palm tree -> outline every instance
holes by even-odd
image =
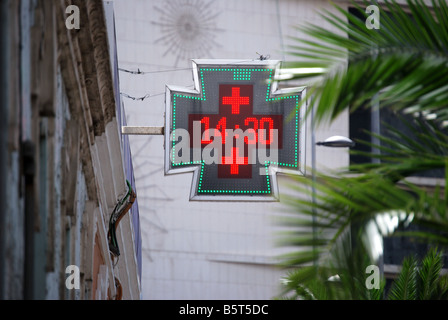
[[[360,108],[368,108],[378,105],[392,112],[407,115],[403,122],[413,133],[413,137],[398,129],[389,127],[386,135],[374,135],[381,143],[360,142],[380,150],[379,154],[360,152],[356,153],[379,160],[368,164],[352,165],[346,170],[328,175],[318,174],[316,183],[304,178],[292,178],[291,188],[309,197],[284,196],[286,212],[279,222],[289,227],[282,235],[281,244],[295,246],[298,250],[282,256],[280,264],[290,270],[285,280],[285,291],[302,297],[316,289],[327,298],[367,299],[385,297],[382,289],[366,292],[364,282],[366,275],[362,266],[377,263],[377,248],[383,236],[395,234],[398,226],[410,224],[424,226],[426,231],[405,232],[406,236],[413,236],[444,249],[448,244],[448,188],[439,185],[430,190],[411,182],[408,178],[420,172],[437,169],[444,170],[444,186],[448,179],[448,136],[445,129],[448,123],[448,7],[444,0],[433,0],[430,8],[421,0],[407,0],[406,10],[394,1],[386,1],[378,6],[381,13],[380,30],[366,28],[367,13],[361,19],[337,6],[340,16],[326,11],[323,16],[332,26],[345,32],[349,37],[335,33],[318,26],[309,26],[302,30],[314,40],[297,39],[300,45],[291,47],[291,53],[300,58],[300,62],[290,63],[287,67],[291,79],[305,80],[310,84],[307,99],[314,110],[316,125],[333,120],[347,108],[351,113]],[[335,270],[339,276],[338,289],[322,290],[321,283],[331,283]],[[363,13],[370,3],[365,2],[363,7],[354,2],[353,6]],[[409,269],[416,260],[405,260],[403,269]],[[291,70],[311,70],[306,75],[302,72],[295,74]],[[317,201],[310,200],[313,195]]]

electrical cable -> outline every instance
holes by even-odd
[[[161,73],[170,72],[182,71],[193,70],[193,68],[189,68],[171,69],[156,71],[141,71],[140,68],[137,68],[137,71],[130,70],[122,68],[120,68],[117,70],[135,75],[141,75]],[[135,97],[123,92],[120,92],[120,95],[126,98],[136,101],[144,101],[147,99],[154,97],[160,96],[166,94],[165,92],[154,94],[153,95],[149,93],[141,97]],[[257,52],[256,54],[258,55],[258,60],[268,60],[270,59],[270,55],[265,56]],[[237,64],[248,62],[254,60],[240,60],[242,61],[236,61],[232,63]],[[195,85],[191,85],[189,86],[185,86],[188,87],[192,87]]]
[[[123,96],[132,100],[137,101],[144,101],[144,100],[155,96],[157,95],[146,94],[145,96],[141,97],[134,97],[129,95],[125,93],[119,93]],[[162,94],[157,94],[160,95]]]
[[[124,72],[136,75],[142,75],[151,74],[162,73],[171,72],[184,71],[191,70],[194,68],[189,68],[171,69],[167,70],[151,71],[141,71],[138,67],[137,71],[128,70],[128,69],[119,68],[118,70]]]
[[[116,230],[119,223],[124,216],[129,210],[132,206],[136,198],[136,195],[132,188],[130,182],[126,180],[127,185],[128,187],[128,191],[124,198],[118,202],[113,211],[110,218],[109,223],[108,237],[109,241],[109,249],[114,256],[118,257],[120,254],[120,252],[116,235]]]
[[[177,72],[180,71],[189,71],[194,69],[191,67],[189,68],[183,68],[171,69],[161,70],[147,71],[143,71],[139,69],[141,68],[137,68],[137,71],[133,70],[126,69],[122,68],[118,68],[119,71],[135,75],[158,74],[157,73]],[[254,60],[241,60],[243,61],[239,61],[233,62],[236,64],[252,61]]]

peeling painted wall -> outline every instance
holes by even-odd
[[[1,170],[6,174],[0,177],[6,201],[2,215],[2,237],[0,242],[1,264],[0,299],[83,299],[108,298],[140,299],[140,287],[137,240],[140,231],[134,228],[138,223],[138,210],[131,213],[119,224],[117,233],[122,252],[120,259],[114,258],[109,250],[109,219],[117,203],[127,192],[126,179],[133,180],[132,164],[128,149],[123,149],[117,112],[122,112],[121,103],[114,100],[115,91],[112,66],[116,65],[109,56],[108,31],[105,22],[103,2],[99,0],[89,0],[79,3],[83,23],[80,30],[71,31],[66,26],[65,1],[29,0],[2,1],[2,16],[8,15],[6,32],[2,30],[2,40],[8,60],[2,59],[2,66],[9,65],[4,108],[7,109],[6,125],[0,129],[5,147],[2,153],[6,162],[0,162]],[[75,265],[80,271],[80,289],[74,289],[66,285],[66,267]]]

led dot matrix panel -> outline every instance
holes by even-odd
[[[190,200],[227,201],[269,201],[278,200],[278,190],[275,175],[280,172],[303,174],[304,162],[304,129],[302,123],[305,105],[302,101],[304,91],[300,88],[277,90],[277,84],[274,80],[280,64],[276,61],[200,60],[193,60],[193,76],[195,84],[195,90],[167,85],[166,99],[165,174],[193,172]],[[206,161],[204,157],[213,155],[215,161]],[[210,146],[214,146],[214,151],[210,152]],[[218,135],[220,140],[215,140]]]

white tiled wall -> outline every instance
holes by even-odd
[[[281,208],[281,203],[229,203],[189,202],[192,173],[164,177],[163,169],[163,137],[132,136],[130,140],[133,156],[139,201],[143,242],[143,276],[142,283],[144,299],[270,299],[278,293],[279,279],[284,273],[275,267],[273,258],[282,250],[274,246],[274,232],[279,228],[273,226],[273,218]],[[177,69],[178,71],[153,73],[144,75],[120,74],[121,92],[136,97],[142,97],[149,93],[154,96],[143,101],[135,101],[125,98],[125,105],[129,126],[163,126],[165,84],[192,86],[192,70],[178,70],[192,67],[189,59],[198,58],[257,59],[256,52],[271,55],[271,59],[283,60],[282,47],[295,43],[288,37],[300,35],[292,26],[310,22],[327,26],[317,14],[319,9],[334,10],[326,1],[310,0],[306,1],[290,0],[178,0],[172,1],[177,9],[186,3],[195,6],[211,4],[205,16],[217,14],[212,25],[217,31],[210,31],[217,45],[202,56],[193,56],[179,59],[172,53],[164,55],[168,47],[160,39],[162,35],[160,24],[163,10],[173,13],[174,9],[167,9],[169,1],[143,0],[115,0],[115,6],[118,47],[118,56],[121,68],[146,71],[161,71]],[[346,150],[317,148],[318,167],[334,168],[348,165],[348,155]],[[343,115],[331,127],[319,128],[316,134],[317,141],[333,135],[348,135],[347,115]],[[309,137],[307,133],[307,165],[310,165]],[[281,186],[280,193],[287,190]],[[287,61],[292,58],[286,54]]]

